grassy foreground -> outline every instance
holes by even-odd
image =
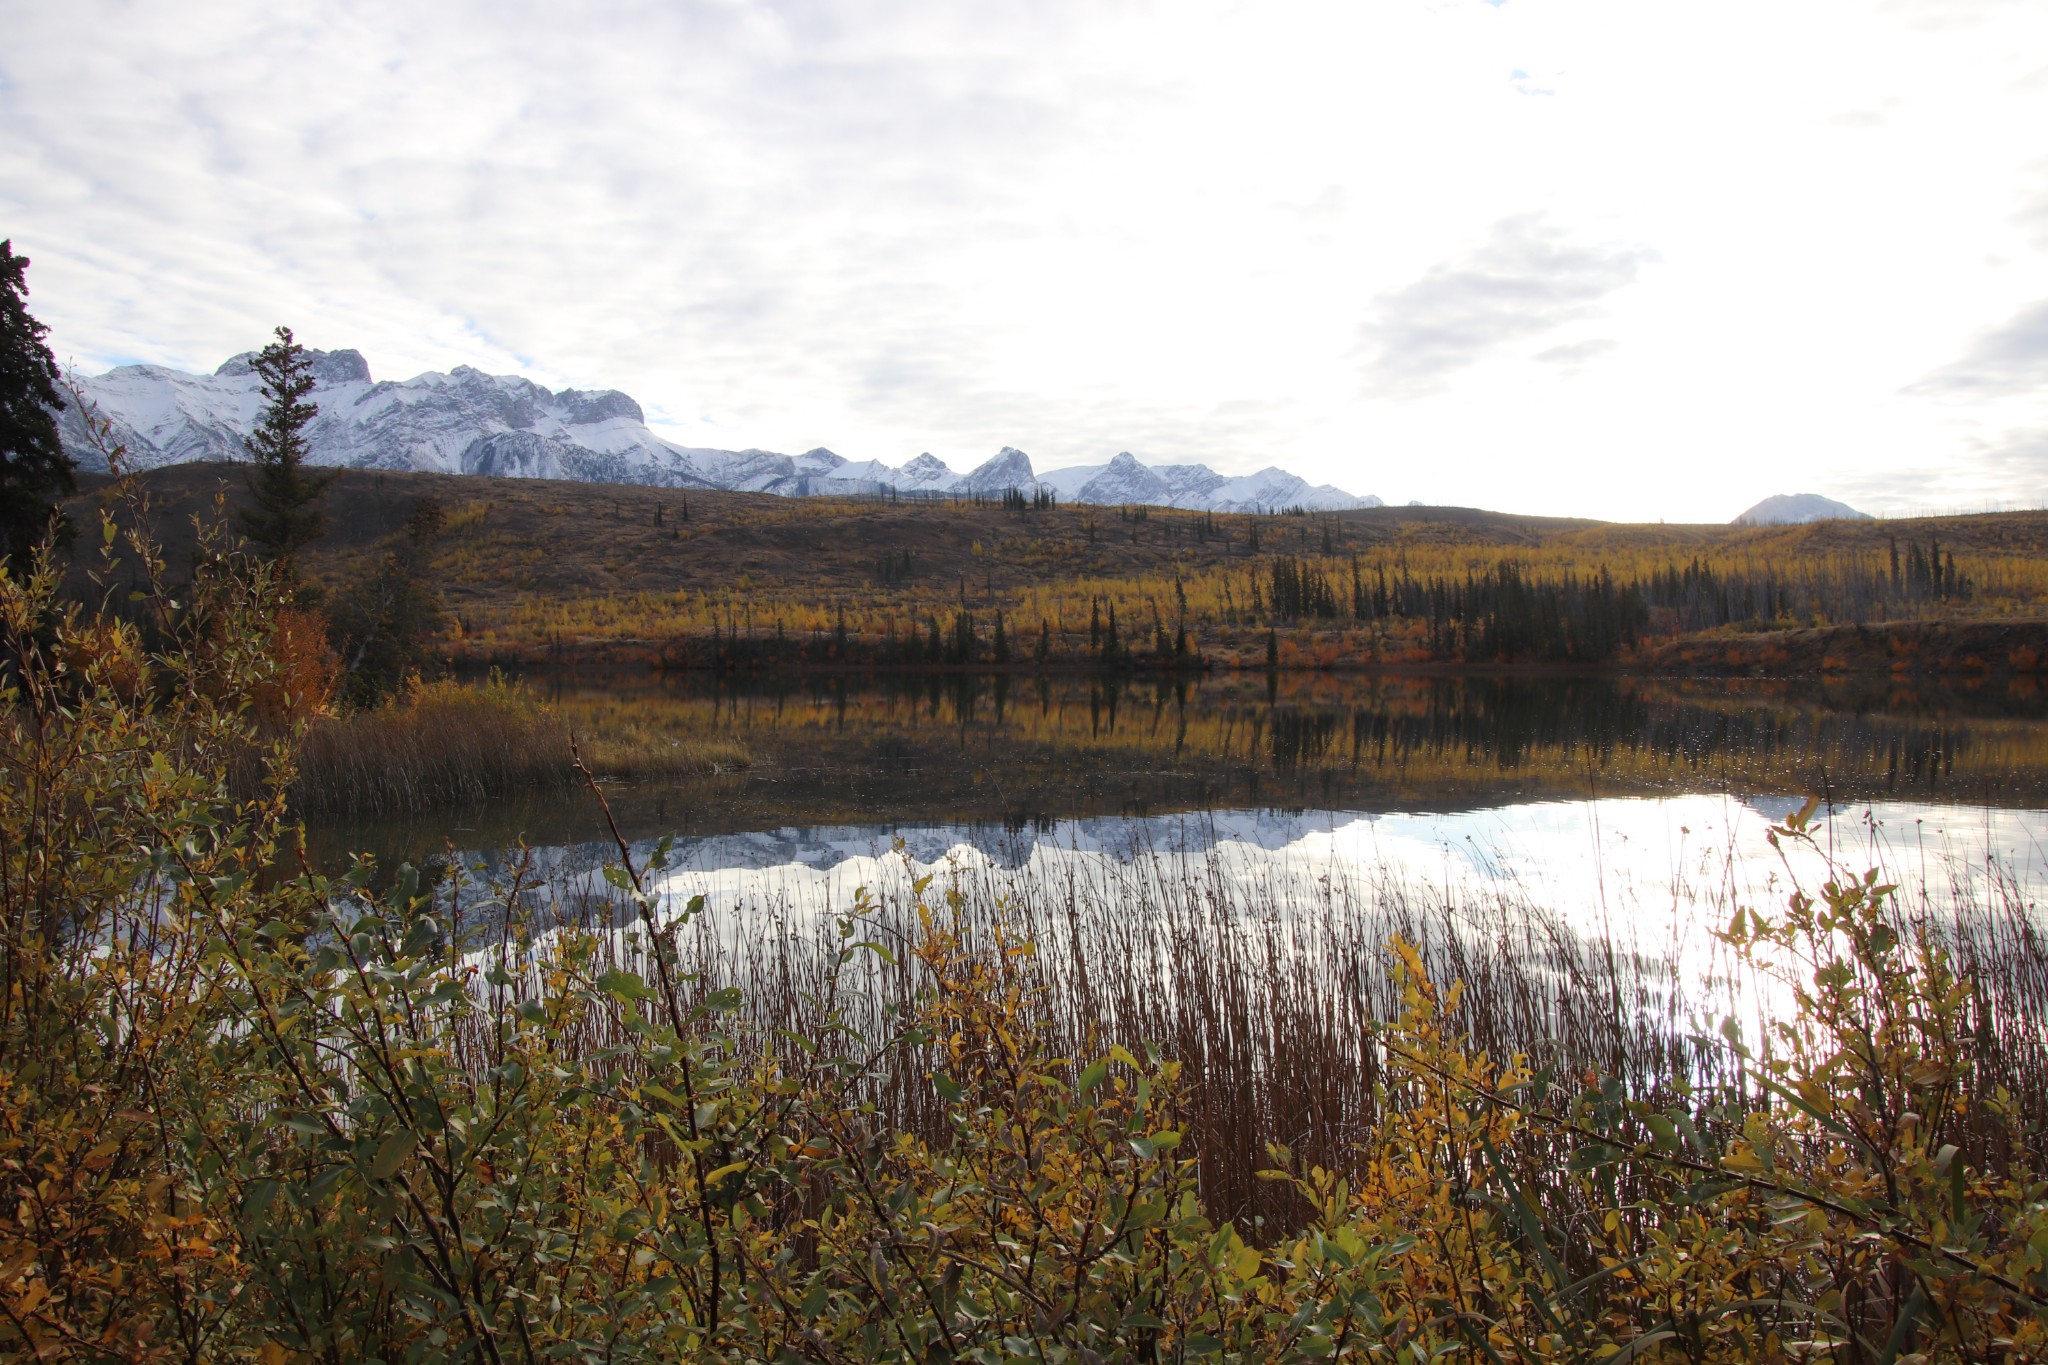
[[[2048,1194],[2036,1170],[2041,1124],[1987,1077],[1982,1001],[1933,935],[1900,922],[1888,886],[1846,874],[1782,907],[1746,908],[1727,928],[1728,950],[1784,981],[1796,1004],[1769,1038],[1717,1042],[1725,1068],[1653,1090],[1481,1053],[1460,1026],[1460,990],[1432,985],[1416,951],[1395,943],[1384,960],[1401,1012],[1364,1050],[1377,1108],[1341,1167],[1274,1147],[1247,1160],[1298,1202],[1286,1223],[1233,1222],[1209,1205],[1183,1109],[1183,1058],[1111,1042],[1077,1050],[1051,1025],[1030,941],[925,884],[908,941],[873,939],[864,909],[848,916],[803,1003],[803,1028],[756,1028],[737,993],[691,971],[651,878],[620,844],[615,922],[532,924],[521,913],[525,868],[505,888],[374,892],[366,869],[332,880],[290,865],[285,823],[294,734],[262,735],[277,680],[275,591],[264,569],[221,554],[177,601],[157,600],[153,630],[61,608],[55,574],[0,578],[0,635],[6,659],[0,798],[0,1352],[44,1360],[1035,1360],[2006,1360],[2048,1353]],[[846,984],[877,962],[906,986],[872,1021]],[[255,749],[267,756],[266,790],[237,801],[228,776]]]

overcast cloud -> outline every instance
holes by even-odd
[[[1363,493],[1609,516],[1726,518],[1773,491],[1854,492],[1871,511],[2041,501],[2048,294],[2048,8],[2021,0],[1742,2],[1691,10],[1630,0],[1390,0],[1386,4],[1014,3],[360,3],[345,7],[0,0],[0,233],[33,259],[31,302],[60,354],[89,371],[136,360],[207,370],[287,321],[313,346],[357,346],[386,378],[462,364],[632,393],[672,440],[901,460],[928,448],[963,467],[1013,443],[1046,468],[1131,451],[1243,473],[1272,462]]]
[[[1947,395],[2004,397],[2048,392],[2048,299],[2036,303],[1978,337],[1963,358],[1942,368],[1917,386],[1921,391]]]
[[[1535,215],[1520,215],[1498,222],[1478,248],[1431,268],[1420,278],[1379,299],[1359,333],[1369,356],[1367,383],[1370,391],[1396,395],[1437,390],[1457,373],[1497,356],[1518,354],[1576,322],[1595,317],[1598,303],[1634,280],[1647,252],[1639,248],[1577,244]],[[1548,347],[1535,358],[1567,364],[1594,358],[1614,346],[1611,340],[1593,338]]]

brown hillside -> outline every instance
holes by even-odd
[[[1614,524],[1443,507],[1376,508],[1331,515],[1223,516],[1159,509],[1067,506],[1015,510],[988,503],[779,498],[773,495],[351,470],[338,476],[325,503],[329,534],[307,555],[306,572],[334,589],[364,576],[419,501],[437,499],[448,516],[433,571],[457,624],[450,657],[511,663],[534,657],[704,662],[703,641],[768,641],[794,662],[815,661],[828,632],[877,647],[968,611],[986,642],[997,612],[1007,616],[1015,658],[1049,632],[1054,660],[1078,660],[1089,647],[1091,615],[1113,609],[1132,648],[1150,648],[1154,624],[1186,623],[1192,649],[1213,662],[1263,665],[1270,626],[1277,624],[1282,667],[1358,667],[1423,662],[1415,617],[1372,624],[1350,619],[1353,562],[1368,583],[1411,573],[1460,583],[1511,560],[1536,577],[1611,575],[1624,583],[1699,560],[1725,575],[1764,567],[1793,576],[1882,571],[1893,544],[1938,545],[1973,586],[1968,594],[1912,608],[1913,620],[2037,620],[2048,615],[2048,512],[1769,528]],[[189,553],[191,517],[210,515],[216,495],[243,496],[239,465],[174,465],[141,476],[175,566]],[[1337,619],[1276,621],[1258,607],[1261,585],[1276,554],[1315,561],[1343,600]],[[1745,645],[1741,660],[1645,653],[1654,666],[1805,671],[1833,653],[1855,656],[1853,667],[1894,667],[1901,652],[1779,650],[1758,666]],[[1777,630],[1851,624],[1805,618],[1764,623]],[[108,497],[99,480],[80,504]]]

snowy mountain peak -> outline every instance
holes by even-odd
[[[551,390],[520,375],[491,375],[466,364],[400,381],[375,381],[360,351],[307,351],[318,412],[307,430],[312,462],[319,465],[707,488],[797,496],[983,496],[1048,488],[1063,502],[1133,503],[1219,511],[1332,510],[1380,504],[1270,468],[1234,479],[1197,464],[1149,466],[1125,450],[1104,464],[1037,473],[1028,454],[1010,445],[963,476],[927,451],[896,467],[873,460],[853,462],[823,446],[792,456],[770,451],[684,447],[655,435],[637,401],[619,390]],[[80,384],[137,469],[184,461],[240,459],[263,402],[251,352],[235,356],[207,376],[142,364],[117,368]],[[69,449],[87,469],[104,468],[75,406],[57,414]]]
[[[1030,459],[1023,451],[1006,446],[995,456],[960,478],[952,491],[969,495],[999,494],[1011,490],[1035,490],[1037,482]]]
[[[946,463],[926,451],[905,463],[897,472],[898,484],[907,489],[949,486],[959,477]]]
[[[555,402],[562,407],[570,424],[579,425],[618,419],[644,425],[645,419],[641,406],[627,394],[616,390],[581,391],[565,390],[554,395]]]
[[[816,447],[795,458],[793,464],[795,473],[814,477],[836,471],[847,464],[845,458],[824,447]]]
[[[367,361],[360,352],[353,349],[322,351],[309,349],[304,353],[317,387],[353,383],[370,383],[370,373]],[[220,377],[254,376],[253,364],[258,352],[246,352],[228,359],[214,372]]]

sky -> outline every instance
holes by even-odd
[[[2048,506],[2048,5],[2036,0],[1425,0],[946,3],[445,0],[339,5],[0,0],[0,233],[32,260],[30,302],[59,358],[87,374],[134,361],[207,371],[287,322],[308,346],[360,349],[380,379],[467,364],[560,387],[619,388],[639,399],[659,435],[689,446],[809,450],[898,463],[927,449],[962,470],[1013,444],[1042,470],[1132,453],[1244,474],[1269,465],[1384,499],[1623,519],[1727,520],[1769,493],[1820,492],[1880,515]]]

